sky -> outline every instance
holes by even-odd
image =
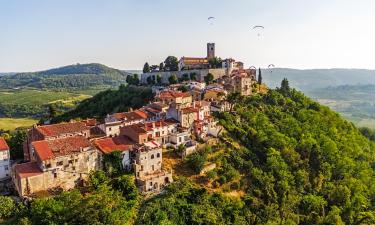
[[[277,67],[305,69],[310,68],[354,68],[375,69],[374,55],[375,51],[375,0],[369,0],[194,0],[85,0],[0,0],[0,72],[17,72],[36,71],[78,63],[100,63],[119,69],[142,69],[144,62],[159,64],[169,55],[202,57],[206,56],[206,42],[216,42],[216,55],[225,58],[231,57],[243,62],[247,66],[266,67],[271,63]],[[251,28],[256,25],[263,25],[265,29],[257,32]],[[216,17],[212,23],[206,19],[211,16]]]

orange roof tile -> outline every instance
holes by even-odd
[[[63,134],[79,132],[85,131],[89,129],[83,122],[74,122],[72,123],[63,123],[50,125],[38,126],[37,128],[43,135],[48,136],[57,136]]]
[[[8,151],[10,149],[4,138],[0,137],[0,151]]]
[[[29,163],[24,163],[15,165],[15,171],[17,175],[21,178],[31,177],[34,176],[42,174],[42,172],[40,168],[38,166],[36,162],[27,162]]]
[[[56,157],[73,154],[76,153],[80,152],[82,147],[83,148],[89,147],[92,145],[91,144],[87,139],[82,136],[75,136],[73,137],[69,137],[60,139],[36,141],[31,144],[35,147],[34,148],[36,153],[42,161],[52,159]]]
[[[110,153],[114,151],[127,151],[131,150],[134,143],[128,138],[124,136],[117,136],[119,137],[107,138],[96,140],[95,139],[95,144],[99,149],[101,151],[106,154]]]
[[[114,117],[118,120],[124,120],[128,121],[139,120],[146,119],[147,117],[146,113],[143,112],[139,110],[134,110],[136,111],[126,112],[114,113]]]

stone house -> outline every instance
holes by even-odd
[[[164,187],[173,181],[172,175],[172,171],[167,171],[163,169],[162,164],[162,149],[158,146],[151,146],[144,145],[135,147],[135,164],[134,162],[136,182],[140,192],[145,193],[157,193],[161,191]]]
[[[11,173],[10,166],[10,149],[6,142],[4,138],[0,137],[0,180],[2,180],[10,178],[10,171]]]
[[[98,151],[84,136],[74,136],[70,137],[48,140],[36,141],[32,142],[32,160],[31,162],[14,165],[12,169],[13,170],[12,177],[15,188],[20,196],[26,196],[34,194],[41,191],[46,191],[55,188],[61,188],[64,190],[68,190],[82,184],[82,183],[88,176],[91,171],[100,169],[100,160]]]
[[[124,136],[119,136],[115,137],[108,137],[100,139],[94,140],[94,144],[100,151],[102,155],[107,154],[109,154],[115,151],[119,151],[121,152],[122,162],[122,166],[124,170],[130,170],[132,167],[132,158],[131,153],[133,149],[134,142],[129,139],[128,137]]]
[[[134,110],[136,111],[124,112],[116,113],[109,115],[105,118],[105,132],[107,137],[114,137],[120,135],[120,128],[125,126],[142,123],[146,121],[148,118],[148,114],[141,110]]]
[[[69,123],[63,123],[50,125],[46,125],[40,126],[34,125],[28,132],[27,138],[24,144],[24,149],[23,147],[24,155],[24,160],[28,161],[33,160],[31,156],[32,143],[35,141],[47,140],[51,140],[69,137],[78,136],[82,136],[86,138],[90,138],[90,127],[86,126],[86,124],[82,122],[71,122]]]
[[[178,92],[180,91],[164,90],[166,91],[162,91],[155,96],[156,101],[158,101],[168,105],[174,105],[187,106],[191,104],[192,102],[192,96],[188,93]]]

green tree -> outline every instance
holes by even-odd
[[[91,186],[95,189],[99,189],[100,187],[104,185],[108,185],[109,181],[110,181],[108,177],[107,176],[104,171],[100,170],[98,171],[94,171],[90,173],[89,178],[89,182]]]
[[[201,172],[204,167],[206,160],[206,155],[201,153],[202,152],[195,152],[187,157],[186,162],[187,164],[194,172],[199,173]]]
[[[182,92],[186,92],[190,90],[189,89],[186,85],[183,85],[179,87],[178,90]]]
[[[150,71],[150,67],[148,63],[146,62],[144,65],[143,69],[143,73],[149,73]]]
[[[123,197],[128,201],[132,200],[136,200],[138,196],[138,190],[134,182],[134,177],[130,175],[122,175],[114,180],[113,185],[114,188],[122,193]]]
[[[205,81],[207,85],[211,83],[214,79],[214,78],[213,74],[209,73],[204,77],[204,81]]]
[[[159,65],[159,71],[163,71],[164,69],[164,63],[162,61]]]
[[[14,212],[16,207],[14,201],[13,202],[12,198],[5,196],[0,196],[0,219],[5,219],[11,217]]]
[[[290,93],[290,89],[289,82],[286,78],[284,78],[281,83],[281,85],[280,89],[279,89],[281,93],[285,95],[289,93]]]
[[[57,111],[55,105],[51,104],[49,104],[48,107],[49,118],[52,119],[56,117],[57,115]]]
[[[191,74],[190,72],[190,80],[195,81],[197,80],[197,76],[196,72],[192,72]]]
[[[168,71],[178,71],[178,61],[176,57],[174,56],[169,56],[165,59],[164,64],[164,69]]]
[[[209,62],[210,68],[221,68],[222,66],[222,61],[224,61],[220,58],[216,57],[209,59]]]
[[[258,84],[261,85],[262,83],[262,79],[261,68],[259,68],[258,79]]]
[[[120,174],[123,168],[122,167],[122,153],[119,151],[114,151],[108,154],[104,154],[103,161],[105,171],[111,176]]]
[[[27,136],[26,131],[24,130],[17,130],[16,132],[12,133],[10,138],[8,142],[10,149],[11,149],[10,154],[11,159],[15,160],[18,159],[23,159],[23,145],[26,140]]]
[[[160,75],[161,74],[157,74],[156,80],[157,84],[160,84],[158,85],[162,84],[162,79]]]
[[[168,78],[169,84],[177,84],[178,82],[177,76],[174,74],[173,74]]]

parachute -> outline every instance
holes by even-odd
[[[258,36],[260,36],[260,30],[262,30],[266,28],[264,26],[256,25],[255,27],[254,25],[252,29],[254,30],[258,30]]]
[[[275,65],[274,64],[269,64],[268,68],[272,74],[273,70],[271,69],[275,68]]]
[[[208,20],[210,25],[213,25],[213,22],[216,18],[212,16],[208,17],[207,21]]]

